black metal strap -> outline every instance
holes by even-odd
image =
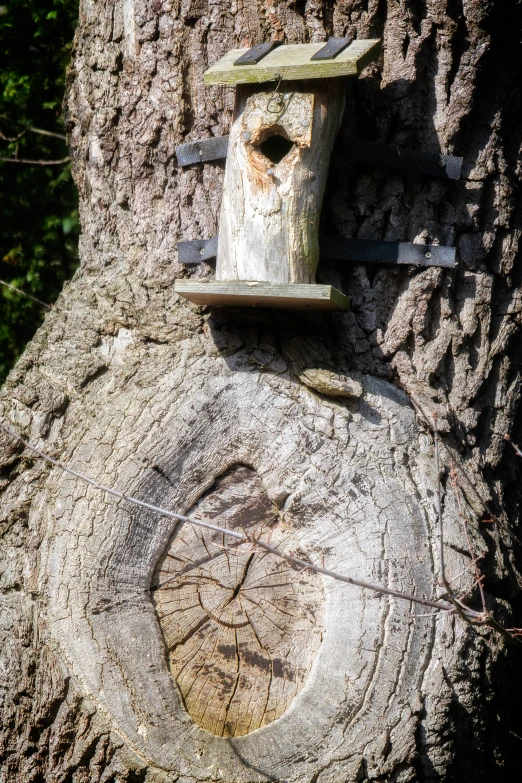
[[[195,264],[217,257],[218,238],[217,236],[207,240],[182,241],[178,243],[178,259],[180,263],[187,264]]]
[[[320,236],[320,252],[322,260],[341,261],[352,261],[389,264],[404,264],[420,266],[430,266],[455,267],[456,251],[454,247],[434,245],[424,245],[401,242],[387,242],[371,240],[365,240]],[[216,256],[219,238],[215,237],[209,240],[197,240],[178,243],[178,255],[180,263],[189,264],[196,264],[204,260],[208,260]]]
[[[334,37],[329,37],[327,43],[311,57],[311,61],[321,61],[334,59],[353,42],[353,36],[348,38]]]
[[[393,145],[385,145],[356,138],[343,136],[336,143],[333,154],[335,159],[381,165],[427,175],[459,179],[463,162],[462,158],[433,153],[424,153]],[[186,166],[194,163],[222,159],[227,156],[229,136],[222,136],[192,142],[175,147],[179,166]]]
[[[401,169],[412,172],[427,175],[459,179],[461,173],[463,158],[450,156],[439,153],[430,153],[413,150],[395,145],[388,145],[377,142],[373,142],[342,134],[335,144],[333,154],[336,158],[348,161],[359,161]]]
[[[175,150],[179,166],[185,166],[199,162],[206,162],[226,158],[228,150],[229,136],[219,136],[193,142],[186,143],[176,147]]]
[[[402,242],[390,242],[370,240],[351,239],[339,237],[329,237],[321,236],[320,241],[320,251],[321,259],[328,260],[368,262],[390,264],[403,264],[423,266],[431,266],[454,267],[456,258],[456,247],[433,245],[425,245]]]
[[[282,43],[281,41],[273,41],[255,45],[233,62],[234,67],[235,66],[249,65],[256,64],[260,61],[274,49]]]

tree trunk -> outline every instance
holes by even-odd
[[[515,537],[519,497],[518,458],[502,436],[518,434],[521,294],[519,152],[521,4],[512,0],[352,0],[237,4],[159,0],[82,0],[67,97],[68,127],[82,214],[81,267],[2,388],[0,413],[3,420],[50,455],[97,481],[163,507],[257,534],[282,549],[332,570],[422,598],[442,595],[437,514],[437,481],[432,432],[434,411],[442,437],[442,490],[446,572],[453,588],[478,610],[480,603],[470,553],[479,554],[488,608],[505,627],[520,625],[520,543]],[[225,544],[221,538],[117,499],[47,463],[0,432],[0,475],[2,544],[0,650],[2,694],[1,783],[242,782],[491,781],[511,779],[521,753],[518,654],[501,635],[450,615],[293,568],[269,554]],[[216,236],[223,186],[223,162],[178,169],[173,148],[183,142],[230,132],[234,90],[203,86],[203,71],[229,49],[275,38],[294,43],[351,35],[383,38],[383,58],[348,85],[345,127],[361,138],[465,156],[460,183],[358,165],[331,168],[321,215],[323,232],[366,239],[421,241],[458,246],[456,270],[320,265],[316,276],[352,297],[351,312],[313,314],[197,308],[172,292],[176,277],[212,275],[206,263],[192,272],[177,263],[176,241]]]

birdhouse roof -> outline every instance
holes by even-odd
[[[273,81],[279,77],[284,81],[293,80],[327,78],[345,76],[358,76],[365,67],[376,59],[379,53],[380,39],[356,39],[333,59],[327,60],[312,60],[313,55],[325,47],[325,43],[282,45],[272,50],[257,63],[244,65],[233,64],[250,49],[235,49],[230,51],[207,70],[204,75],[204,83],[208,85],[219,84],[230,85]]]

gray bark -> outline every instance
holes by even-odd
[[[489,607],[506,626],[520,625],[520,551],[509,530],[517,530],[518,467],[503,433],[518,433],[521,299],[519,151],[520,3],[447,0],[286,4],[83,0],[69,77],[68,124],[82,219],[81,266],[1,390],[1,418],[50,454],[96,480],[182,513],[201,512],[223,524],[268,528],[276,543],[349,575],[419,595],[440,595],[431,413],[438,412],[446,467],[453,460],[458,487],[445,474],[443,488],[447,570],[457,591],[475,590],[460,501],[475,553],[487,552],[482,563]],[[201,548],[216,546],[183,526],[110,497],[36,458],[0,432],[0,533],[2,537],[0,640],[0,779],[3,783],[222,782],[503,781],[513,772],[519,755],[516,657],[500,636],[400,601],[303,573],[283,574],[279,563],[217,549],[215,559],[199,563]],[[325,232],[364,238],[457,244],[457,270],[319,266],[318,277],[353,297],[349,314],[299,314],[198,309],[173,294],[175,277],[211,275],[208,265],[189,272],[177,263],[176,241],[216,235],[225,168],[221,162],[177,169],[174,145],[230,131],[233,89],[203,86],[204,69],[231,48],[278,36],[292,43],[354,33],[384,39],[383,58],[349,86],[344,124],[362,137],[465,156],[463,180],[456,183],[358,166],[331,171],[321,214]],[[183,567],[194,562],[191,583],[154,592],[149,588]],[[271,604],[256,585],[251,612],[243,600],[252,577],[266,579]],[[167,619],[164,602],[171,601],[174,620]]]

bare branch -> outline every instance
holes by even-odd
[[[48,310],[52,309],[51,305],[46,303],[5,281],[0,278],[0,284],[33,301],[39,304]]]
[[[517,444],[516,444],[512,441],[510,435],[508,434],[504,434],[504,439],[510,443],[517,454],[518,456],[522,457],[522,451]]]
[[[36,160],[16,158],[8,158],[0,157],[0,162],[13,163],[17,163],[31,165],[40,165],[44,166],[49,165],[63,165],[72,160],[69,156],[59,160]]]
[[[450,478],[457,500],[459,515],[463,521],[464,529],[471,559],[471,565],[474,569],[476,583],[479,589],[482,605],[483,612],[487,614],[487,609],[483,585],[483,577],[478,566],[478,561],[484,555],[476,556],[472,545],[471,538],[469,533],[467,516],[464,513],[458,488],[458,477],[453,462],[450,471]]]
[[[473,481],[458,456],[439,434],[439,441],[457,468],[460,478],[463,479],[469,491],[491,518],[483,521],[498,523],[511,539],[522,546],[522,539],[513,532],[505,519],[497,516],[487,501],[482,497]],[[422,422],[427,426],[430,431],[434,431],[429,416],[403,383],[401,386],[408,395],[411,402]],[[509,441],[509,436],[503,436]],[[519,455],[522,456],[522,450]]]
[[[15,136],[11,137],[12,136],[6,136],[1,130],[0,133],[0,139],[3,141],[9,142],[13,142],[17,141],[21,138],[27,133],[27,129],[25,129]]]
[[[28,127],[26,130],[29,132],[40,135],[57,138],[61,140],[66,141],[66,135],[58,133],[34,127]]]
[[[22,137],[25,133],[29,132],[50,137],[57,138],[66,142],[66,135],[31,126],[27,126],[20,122],[4,114],[0,114],[0,118],[16,124],[24,128],[19,135],[12,138],[7,137],[0,132],[0,137],[7,141],[15,141]]]
[[[447,579],[445,569],[444,544],[443,516],[442,513],[441,488],[439,449],[438,418],[438,414],[433,412],[434,432],[435,461],[437,477],[437,509],[439,528],[439,550],[441,577],[442,584],[450,594],[451,592],[451,587]]]
[[[140,507],[171,518],[220,533],[224,536],[232,537],[241,543],[248,543],[253,544],[259,548],[276,556],[297,567],[307,569],[344,583],[367,589],[382,595],[387,595],[433,608],[441,611],[458,610],[454,605],[440,601],[434,601],[398,591],[340,574],[336,572],[317,566],[312,563],[284,553],[252,536],[224,528],[203,520],[197,520],[151,504],[104,485],[55,460],[27,441],[7,426],[0,422],[0,429],[10,437],[19,441],[29,450],[54,466],[108,494]],[[466,613],[471,617],[480,619],[481,615],[470,609],[466,609]]]

